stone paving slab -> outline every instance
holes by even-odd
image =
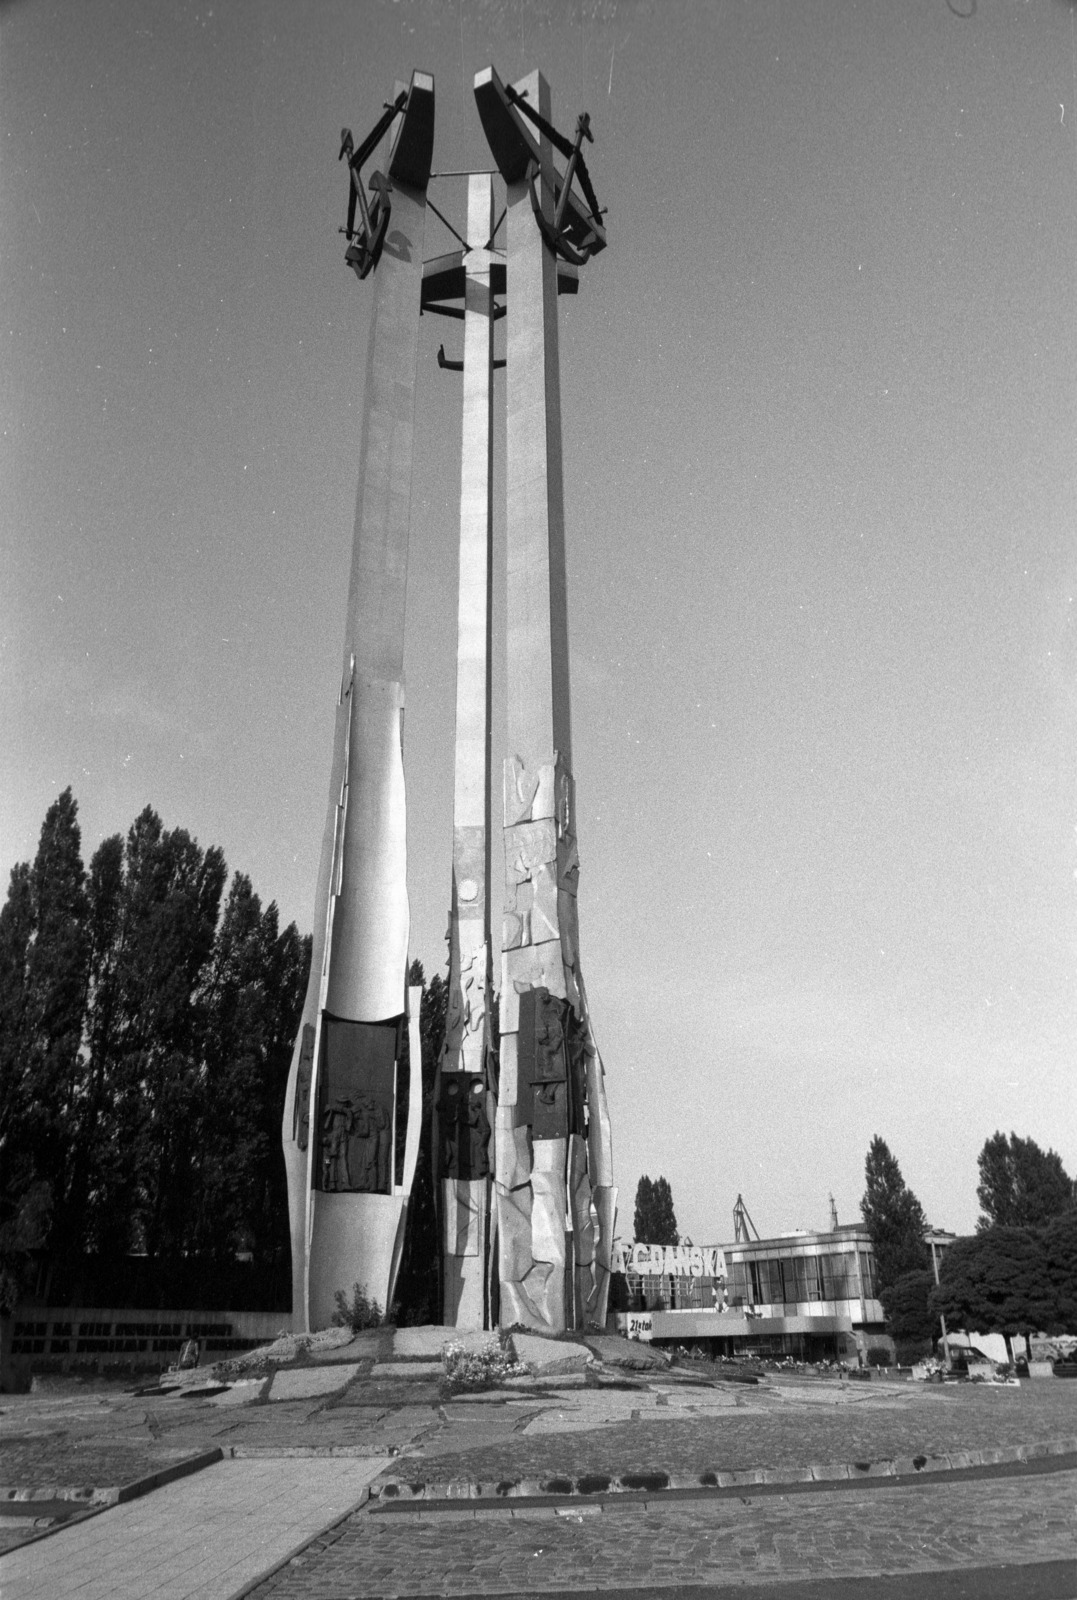
[[[866,1491],[752,1499],[750,1494],[727,1502],[603,1502],[574,1509],[545,1507],[471,1514],[435,1512],[405,1517],[376,1516],[365,1511],[348,1518],[253,1590],[251,1600],[393,1600],[399,1597],[507,1595],[630,1589],[642,1594],[691,1585],[740,1586],[747,1582],[763,1588],[782,1580],[967,1570],[999,1563],[1018,1564],[1072,1559],[1077,1537],[1077,1472],[1032,1480],[989,1483],[920,1483],[869,1496]]]
[[[450,1343],[460,1344],[467,1350],[478,1351],[493,1337],[489,1331],[450,1329],[438,1324],[395,1329],[392,1338],[392,1354],[394,1359],[439,1359],[444,1348]]]
[[[216,1409],[229,1409],[235,1406],[251,1404],[262,1397],[269,1387],[269,1380],[263,1378],[239,1380],[220,1394],[209,1397],[209,1403]]]
[[[321,1398],[344,1389],[356,1376],[360,1369],[358,1364],[353,1363],[280,1370],[274,1374],[268,1394],[269,1402]]]
[[[634,1391],[613,1391],[591,1390],[562,1392],[556,1396],[556,1403],[540,1411],[524,1430],[528,1436],[585,1431],[644,1418],[654,1422],[674,1422],[689,1417],[711,1416],[736,1408],[736,1397],[728,1391],[702,1390],[671,1391],[649,1389]]]
[[[675,1427],[655,1420],[660,1410],[639,1407],[639,1417],[579,1431],[516,1434],[500,1443],[485,1440],[470,1452],[462,1448],[463,1428],[454,1427],[450,1436],[434,1431],[418,1445],[424,1463],[449,1450],[454,1455],[452,1476],[480,1480],[660,1471],[688,1473],[755,1468],[797,1467],[815,1462],[858,1461],[947,1455],[954,1451],[1025,1445],[1038,1440],[1060,1440],[1077,1436],[1077,1385],[1055,1382],[996,1389],[973,1386],[936,1387],[904,1385],[896,1393],[880,1386],[848,1384],[847,1391],[864,1398],[833,1405],[801,1404],[751,1388],[735,1394],[736,1405],[709,1416],[684,1415]]]
[[[671,1358],[666,1352],[641,1342],[628,1340],[615,1335],[601,1334],[586,1334],[581,1339],[587,1348],[605,1364],[630,1370],[664,1370],[670,1367]]]
[[[394,1376],[369,1380],[351,1387],[331,1403],[334,1411],[355,1406],[368,1410],[372,1407],[383,1409],[404,1407],[422,1404],[433,1409],[440,1403],[443,1372],[439,1367],[439,1379]]]
[[[525,1364],[534,1375],[545,1377],[582,1370],[592,1363],[594,1358],[586,1346],[568,1341],[546,1339],[532,1335],[513,1333],[512,1341],[519,1361]]]
[[[227,1600],[358,1504],[381,1461],[347,1460],[228,1461],[130,1504],[116,1507],[0,1558],[0,1591],[6,1600],[197,1600]]]

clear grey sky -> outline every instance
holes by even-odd
[[[0,6],[0,475],[0,871],[32,854],[46,805],[70,782],[79,801],[86,855],[148,804],[210,844],[309,929],[326,796],[355,494],[369,292],[343,266],[341,124],[363,134],[413,66],[436,74],[436,168],[490,166],[469,85],[491,60],[507,80],[541,66],[562,127],[589,109],[597,142],[589,155],[611,242],[561,310],[575,757],[580,807],[582,959],[609,1084],[625,1234],[639,1173],[669,1177],[682,1227],[699,1242],[728,1238],[738,1189],[764,1232],[824,1224],[831,1189],[844,1221],[857,1215],[867,1142],[882,1132],[937,1226],[972,1228],[979,1147],[996,1128],[1030,1134],[1077,1169],[1076,542],[1077,58],[1074,11],[1060,0],[636,0],[319,0],[11,0]],[[435,364],[439,342],[458,355],[455,324],[424,318],[409,591],[407,748],[413,953],[440,970],[450,882],[459,380]],[[442,180],[431,197],[460,226],[465,184]],[[426,254],[454,245],[431,215]]]

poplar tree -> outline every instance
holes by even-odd
[[[151,1258],[181,1252],[195,1204],[193,1176],[198,1150],[204,1008],[199,991],[200,978],[211,953],[226,870],[222,853],[214,847],[204,851],[184,829],[165,830],[158,815],[148,806],[134,822],[125,842],[124,877],[117,929],[116,994],[111,1063],[117,1143],[127,1155],[123,1172],[113,1175],[123,1198],[122,1218],[111,1212],[126,1233],[125,1248],[143,1248]]]
[[[185,1260],[231,1262],[238,1252],[268,1264],[285,1262],[289,1246],[286,1183],[279,1125],[291,1053],[307,980],[311,942],[290,925],[281,932],[275,904],[264,908],[246,876],[237,873],[221,916],[226,867],[220,849],[204,849],[183,829],[168,830],[147,806],[125,836],[105,838],[84,870],[75,799],[67,788],[46,813],[35,860],[15,867],[0,915],[0,1311],[9,1312],[37,1272],[36,1291],[79,1303],[84,1291],[168,1295],[199,1291],[200,1276],[176,1265]],[[131,1277],[131,1253],[148,1255],[161,1269]],[[227,1293],[239,1280],[217,1277]]]
[[[80,1050],[88,971],[87,899],[76,803],[68,787],[46,812],[34,863],[15,867],[0,922],[0,1158],[3,1167],[5,1196],[2,1219],[19,1253],[48,1246],[70,1251],[72,1224],[69,1189],[72,1152],[83,1095],[84,1065]]]
[[[46,1240],[51,1209],[51,1191],[46,1183],[36,1177],[33,1153],[23,1137],[28,1099],[23,1062],[25,1049],[27,1001],[27,962],[34,926],[30,863],[21,863],[12,869],[7,900],[0,910],[0,1315],[11,1315],[28,1278],[32,1251]]]
[[[1075,1185],[1066,1172],[1060,1156],[1053,1150],[1043,1151],[1032,1138],[1023,1139],[1011,1132],[1009,1139],[1000,1131],[986,1141],[978,1159],[980,1179],[976,1194],[983,1212],[977,1224],[979,1232],[997,1225],[1020,1227],[1039,1227],[1051,1219],[1075,1207]]]
[[[653,1181],[646,1174],[640,1178],[637,1188],[634,1212],[634,1237],[637,1242],[664,1245],[677,1245],[680,1241],[670,1185],[664,1177],[659,1177]]]
[[[929,1264],[929,1250],[923,1238],[927,1225],[920,1202],[904,1181],[897,1161],[882,1138],[876,1134],[870,1145],[865,1164],[866,1189],[861,1202],[861,1211],[872,1241],[879,1289],[887,1288],[905,1274],[926,1269]]]
[[[264,909],[247,876],[237,873],[233,878],[199,1000],[203,1011],[201,1133],[195,1170],[196,1200],[187,1247],[225,1260],[239,1250],[265,1262],[277,1259],[287,1244],[287,1199],[280,1145],[280,1122],[292,1047],[299,1020],[310,960],[309,940],[301,941],[293,923],[280,934],[276,903]]]

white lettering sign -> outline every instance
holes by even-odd
[[[644,1243],[623,1244],[615,1242],[612,1253],[612,1270],[649,1276],[704,1277],[724,1279],[727,1275],[724,1251],[719,1247],[649,1245]]]
[[[652,1338],[652,1319],[650,1313],[617,1313],[616,1318],[617,1327],[630,1339],[649,1343]]]

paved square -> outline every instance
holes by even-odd
[[[0,1590],[5,1600],[224,1600],[359,1503],[366,1486],[385,1464],[384,1459],[231,1460],[0,1557]]]

